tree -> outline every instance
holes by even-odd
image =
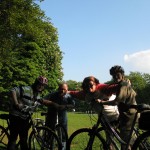
[[[150,75],[148,74],[137,72],[130,72],[129,77],[129,78],[131,82],[131,84],[133,88],[136,92],[137,94],[136,98],[138,103],[148,103],[148,100],[150,96],[149,91],[148,93],[150,81]]]
[[[0,82],[1,80],[0,89],[0,100],[4,99],[8,95],[7,92],[14,86],[32,84],[36,78],[40,75],[44,75],[48,78],[49,82],[48,90],[56,89],[58,82],[62,81],[63,73],[61,63],[62,58],[63,60],[63,53],[60,49],[58,45],[58,35],[57,30],[50,21],[50,18],[46,17],[44,12],[40,8],[33,0],[1,0],[0,5],[0,46],[1,44],[0,51],[1,55],[0,56]]]

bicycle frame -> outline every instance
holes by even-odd
[[[121,144],[119,145],[123,144],[126,145],[126,148],[124,149],[128,150],[128,149],[130,142],[130,141],[132,137],[133,132],[134,134],[134,129],[136,122],[138,114],[138,112],[135,113],[134,120],[133,120],[129,136],[127,143],[123,140],[122,139],[119,134],[118,134],[116,129],[112,126],[105,115],[104,113],[103,115],[103,107],[102,105],[102,109],[100,113],[99,114],[98,120],[97,123],[97,127],[100,123],[102,127],[97,130],[100,133],[99,131],[103,130],[101,129],[105,130],[106,134],[109,135],[109,140],[112,142],[113,146],[117,149],[115,150],[120,150],[117,144],[116,143],[115,139]]]

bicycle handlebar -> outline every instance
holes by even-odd
[[[130,105],[129,108],[133,108],[137,110],[138,111],[150,110],[150,105],[148,104],[139,104],[137,105]]]
[[[29,113],[30,114],[34,112],[39,105],[42,105],[37,101],[35,101],[33,106],[24,105],[24,107],[21,111],[25,113]]]

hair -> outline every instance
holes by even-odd
[[[58,84],[58,89],[65,84],[68,86],[67,82],[62,82]]]
[[[124,70],[121,66],[117,65],[116,65],[112,67],[111,67],[110,71],[110,75],[115,75],[116,73],[120,73],[124,75],[125,71]]]
[[[85,78],[84,79],[81,86],[83,90],[84,89],[85,89],[88,83],[91,81],[96,82],[94,83],[99,84],[99,80],[93,76],[89,76]]]

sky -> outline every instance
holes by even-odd
[[[50,18],[53,25],[57,29],[58,33],[58,43],[60,50],[64,53],[63,56],[62,64],[64,75],[63,79],[66,81],[68,80],[72,80],[80,82],[86,77],[92,75],[99,79],[100,82],[103,83],[112,79],[109,73],[110,68],[115,65],[120,65],[124,68],[126,76],[131,72],[137,72],[146,73],[150,74],[150,6],[150,0],[45,0],[40,3],[40,9],[44,11],[46,16]]]

